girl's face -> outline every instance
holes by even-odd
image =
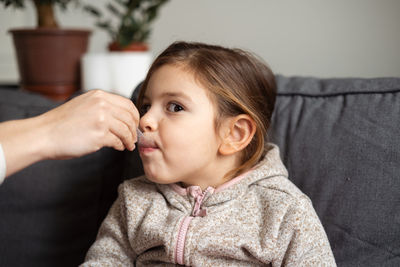
[[[163,184],[181,182],[187,185],[198,185],[204,188],[208,186],[214,186],[219,183],[219,178],[227,172],[225,164],[221,164],[221,156],[218,152],[221,141],[215,127],[215,108],[206,91],[195,79],[193,75],[178,66],[170,65],[164,65],[155,72],[150,79],[143,99],[142,114],[140,121],[140,126],[146,138],[151,141],[139,145],[139,151],[147,178],[155,182]]]

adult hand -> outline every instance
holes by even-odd
[[[98,150],[103,147],[111,147],[121,151],[125,149],[133,150],[137,141],[136,130],[139,120],[139,114],[132,101],[126,98],[99,90],[94,90],[81,95],[50,111],[42,115],[42,119],[47,126],[47,138],[49,149],[48,158],[60,159],[81,156]]]
[[[82,156],[96,151],[103,147],[112,147],[118,150],[128,149],[133,150],[137,141],[136,130],[139,120],[139,113],[133,104],[129,99],[99,90],[93,90],[79,96],[39,116],[27,119],[11,121],[0,123],[0,142],[3,148],[6,161],[6,176],[26,167],[35,162],[46,159],[63,159]]]

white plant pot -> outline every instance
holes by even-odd
[[[82,89],[86,91],[94,89],[100,89],[118,94],[130,98],[133,91],[139,83],[143,81],[151,64],[152,57],[150,52],[108,52],[110,53],[98,54],[85,54],[82,59]]]

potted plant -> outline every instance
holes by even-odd
[[[114,0],[108,2],[105,7],[107,14],[97,7],[87,4],[83,6],[84,10],[93,15],[96,21],[96,25],[109,33],[111,41],[108,45],[109,52],[105,54],[86,54],[83,58],[82,63],[83,77],[83,89],[88,90],[98,88],[109,91],[128,97],[130,96],[134,88],[144,79],[152,60],[148,42],[151,31],[151,26],[158,14],[160,7],[165,4],[168,0]]]
[[[37,19],[37,28],[27,28],[15,29],[9,30],[12,34],[16,52],[20,77],[20,84],[22,88],[31,91],[37,92],[55,100],[66,100],[76,91],[80,88],[80,57],[86,52],[87,48],[90,31],[81,29],[63,29],[59,27],[54,12],[54,6],[58,6],[65,10],[69,2],[75,2],[78,0],[31,0],[35,8]],[[24,0],[0,0],[5,7],[13,7],[17,9],[22,9],[26,8]]]
[[[106,30],[109,34],[112,40],[108,47],[110,51],[145,51],[149,50],[147,42],[151,32],[151,24],[157,16],[160,7],[165,4],[168,0],[115,0],[107,4],[106,8],[112,16],[107,17],[101,10],[94,6],[90,5],[84,5],[84,9],[96,18],[96,25],[102,29]]]

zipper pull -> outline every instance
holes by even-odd
[[[212,194],[214,190],[213,188],[209,187],[203,192],[202,193],[200,188],[197,188],[200,190],[195,190],[192,194],[192,195],[195,199],[195,204],[192,212],[192,216],[195,217],[199,217],[197,216],[204,217],[207,215],[207,211],[206,208],[201,208],[201,206],[208,192],[209,192]]]

